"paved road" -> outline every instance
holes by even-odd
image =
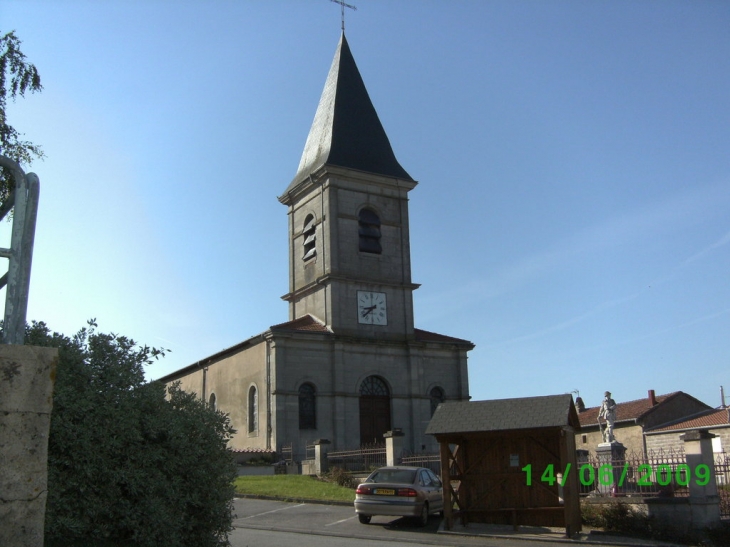
[[[440,524],[440,518],[432,517],[427,527],[422,528],[409,519],[389,517],[374,517],[369,525],[360,524],[352,507],[247,499],[238,498],[234,502],[236,517],[233,522],[235,529],[229,537],[233,547],[279,547],[283,546],[300,547],[373,547],[377,544],[381,546],[386,541],[389,546],[400,547],[419,545],[461,546],[466,547],[558,547],[566,544],[543,541],[446,535],[436,533]]]

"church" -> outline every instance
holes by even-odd
[[[270,327],[260,334],[159,379],[166,384],[177,382],[229,416],[237,432],[231,443],[232,449],[280,451],[283,445],[292,444],[296,460],[304,457],[305,445],[317,439],[329,439],[331,450],[345,450],[383,441],[383,433],[398,428],[404,432],[403,445],[407,451],[437,450],[436,441],[424,432],[439,402],[469,400],[467,353],[475,347],[470,341],[414,328],[413,291],[419,287],[411,278],[408,194],[418,184],[398,162],[361,77],[343,32],[294,178],[278,199],[288,210],[289,289],[282,298],[289,303],[289,321]]]

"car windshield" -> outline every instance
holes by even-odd
[[[378,483],[395,483],[412,484],[415,478],[416,470],[411,470],[393,469],[389,470],[379,470],[370,477],[369,482]]]

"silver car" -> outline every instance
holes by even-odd
[[[430,469],[417,467],[396,466],[381,468],[371,473],[365,481],[357,487],[354,506],[360,522],[367,525],[373,515],[416,517],[422,526],[426,526],[430,514],[443,513],[443,486],[441,481]]]

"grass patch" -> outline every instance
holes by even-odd
[[[324,481],[314,477],[298,475],[274,475],[272,476],[240,476],[235,479],[234,484],[236,493],[241,494],[270,496],[288,500],[305,499],[309,500],[332,501],[354,502],[356,492],[351,488],[347,488],[334,483]]]

